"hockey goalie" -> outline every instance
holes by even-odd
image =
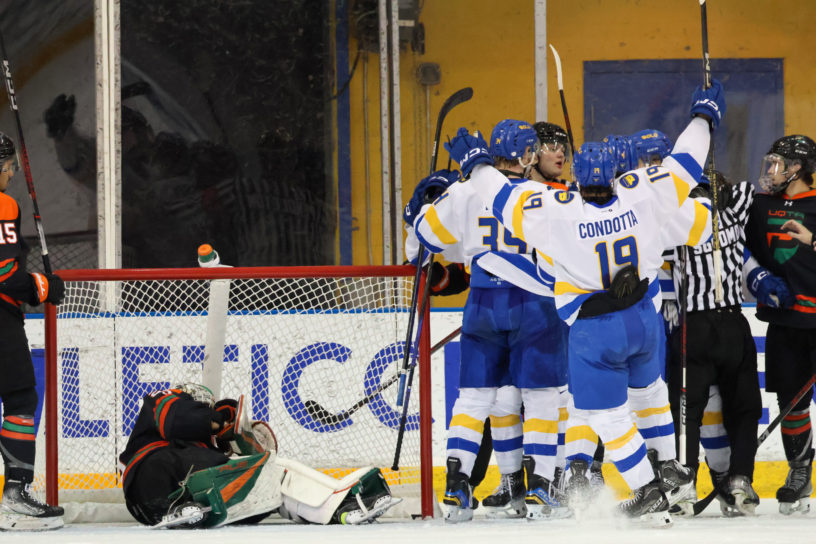
[[[401,500],[392,497],[385,479],[378,468],[368,467],[359,469],[339,480],[292,460],[277,457],[277,441],[271,429],[265,422],[250,422],[244,409],[243,397],[215,402],[210,390],[199,384],[183,384],[167,390],[153,392],[145,396],[131,436],[119,460],[127,509],[138,522],[158,528],[209,528],[235,523],[257,523],[276,511],[283,517],[301,523],[331,524],[357,524],[371,522]]]

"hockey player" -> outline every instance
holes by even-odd
[[[570,160],[571,154],[567,133],[558,125],[546,122],[537,122],[533,126],[539,140],[539,149],[537,155],[537,161],[529,175],[531,179],[549,184],[569,185],[562,177],[565,164]]]
[[[709,207],[687,196],[699,180],[710,137],[710,126],[716,128],[726,108],[721,84],[715,81],[710,89],[696,89],[691,110],[692,119],[665,164],[636,170],[620,178],[614,190],[614,164],[605,144],[586,143],[572,161],[581,195],[565,191],[541,192],[517,190],[505,176],[488,165],[492,162],[481,138],[469,135],[464,127],[446,147],[467,176],[472,170],[470,184],[515,236],[534,246],[539,257],[555,263],[555,293],[559,314],[571,326],[569,336],[570,387],[577,411],[586,411],[592,429],[600,435],[619,471],[635,493],[620,505],[621,512],[634,518],[657,512],[660,523],[670,522],[668,503],[647,456],[645,442],[632,421],[631,410],[637,411],[651,428],[659,418],[671,427],[666,386],[660,378],[660,353],[659,290],[656,278],[664,247],[675,245],[697,245],[710,237]],[[661,467],[679,471],[672,434],[658,450]]]
[[[300,522],[353,524],[373,520],[398,501],[393,501],[379,469],[363,468],[339,481],[294,461],[276,457],[277,441],[266,422],[249,423],[242,400],[223,399],[216,404],[209,389],[201,385],[188,383],[146,395],[124,452],[120,456],[123,487],[127,509],[141,523],[157,527],[214,527],[241,521],[245,523],[259,521],[278,509],[282,516]]]
[[[471,275],[471,286],[463,320],[460,392],[449,430],[447,483],[444,501],[447,521],[471,520],[474,503],[468,480],[481,437],[484,419],[490,416],[496,454],[516,452],[522,440],[528,477],[527,509],[521,457],[510,455],[500,462],[504,488],[510,489],[508,504],[501,506],[509,516],[523,516],[528,509],[535,516],[551,513],[549,486],[555,471],[558,418],[558,387],[566,384],[565,340],[567,331],[556,316],[551,296],[552,278],[540,275],[527,246],[511,236],[489,212],[469,184],[456,183],[432,203],[409,215],[416,218],[413,225],[421,242],[434,253],[460,243]],[[508,119],[498,123],[491,138],[491,152],[518,186],[547,190],[543,185],[525,180],[525,172],[536,163],[537,134],[528,123]],[[497,389],[508,382],[522,389],[520,397],[496,405]],[[524,440],[512,437],[521,426],[519,401],[525,402]]]
[[[52,274],[27,273],[25,267],[26,246],[22,236],[20,212],[17,202],[5,193],[14,174],[16,157],[14,142],[6,134],[0,133],[0,230],[2,234],[0,248],[0,342],[3,352],[0,364],[0,396],[3,408],[3,419],[0,431],[0,447],[5,469],[5,479],[2,502],[0,506],[0,530],[40,530],[55,529],[63,526],[63,508],[40,503],[31,493],[30,484],[33,479],[35,455],[35,434],[34,419],[38,398],[35,388],[35,375],[24,326],[24,316],[20,306],[24,303],[38,305],[44,302],[59,304],[64,297],[64,284],[60,277]]]
[[[805,135],[788,135],[773,142],[761,165],[759,184],[765,192],[757,194],[751,207],[746,233],[748,247],[760,266],[747,275],[749,287],[758,299],[757,318],[768,323],[765,348],[766,366],[766,390],[776,393],[779,407],[785,407],[816,370],[816,253],[801,245],[782,226],[792,219],[813,231],[816,227],[816,192],[813,188],[813,174],[816,169],[816,143]],[[781,425],[782,441],[789,466],[789,472],[784,485],[777,490],[780,512],[809,511],[809,498],[812,491],[811,476],[813,454],[810,409],[812,394],[810,390],[784,419]]]

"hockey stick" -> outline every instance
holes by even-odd
[[[797,393],[794,397],[760,435],[757,440],[757,449],[764,442],[782,421],[793,409],[816,383],[816,374],[814,374],[802,388]],[[718,490],[715,484],[713,490],[701,500],[693,505],[693,511],[695,516],[701,513],[713,500],[716,496]]]
[[[553,54],[556,66],[557,80],[559,91],[562,108],[565,120],[565,123],[571,151],[574,155],[575,149],[572,130],[568,114],[567,106],[565,100],[562,69],[560,57],[558,53],[551,43],[549,46]]]
[[[711,215],[712,219],[713,254],[715,298],[716,303],[723,302],[722,267],[722,255],[719,234],[718,195],[718,191],[714,163],[714,136],[712,127],[711,132],[708,159],[708,175],[711,189],[712,211]],[[707,22],[707,9],[706,0],[699,0],[701,21],[704,82],[704,88],[709,89],[711,85],[711,74]]]
[[[33,206],[33,214],[41,246],[41,252],[44,271],[48,274],[52,274],[52,269],[37,199],[32,177],[29,159],[25,142],[12,79],[9,62],[2,33],[0,31],[0,50],[3,60],[3,70],[9,102],[9,106],[15,117],[20,156],[28,190]]]
[[[417,306],[417,296],[426,248],[420,244],[415,273],[408,327],[406,335],[404,355],[400,372],[400,382],[397,397],[397,406],[402,406],[404,398],[406,374],[408,370],[410,353],[409,348],[413,337],[414,317]],[[442,124],[448,113],[456,106],[471,99],[473,94],[472,87],[466,87],[452,94],[443,104],[438,115],[431,155],[429,176],[436,168]],[[434,257],[432,253],[427,266],[430,272]],[[429,289],[425,289],[425,297],[428,297]]]
[[[420,324],[418,328],[413,355],[413,360],[408,375],[398,433],[394,459],[392,467],[395,471],[399,470],[399,461],[407,420],[408,407],[416,365],[420,338],[422,333],[422,321],[425,317],[426,307],[430,293],[430,274],[433,257],[432,253],[428,266],[428,271],[423,293],[423,303],[420,312]],[[443,121],[451,109],[458,105],[471,99],[473,95],[473,88],[467,87],[456,92],[446,100],[440,110],[437,120],[430,166],[431,173],[435,170],[438,153],[439,143]],[[421,257],[417,266],[421,266]]]
[[[687,264],[688,260],[688,247],[683,245],[680,249],[681,257],[681,303],[680,310],[681,328],[680,332],[681,336],[681,387],[679,399],[680,409],[680,416],[678,438],[678,461],[685,466],[687,460],[686,441],[687,415],[687,326],[688,282]]]
[[[304,404],[307,412],[315,421],[324,425],[335,425],[344,421],[359,409],[366,405],[384,390],[397,382],[399,378],[399,374],[395,374],[385,382],[381,383],[377,388],[362,399],[346,410],[336,413],[331,412],[314,400],[307,400]],[[430,352],[431,356],[461,333],[461,326],[438,342],[432,347]]]

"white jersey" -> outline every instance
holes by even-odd
[[[575,320],[582,303],[594,293],[608,289],[617,272],[629,264],[637,268],[640,278],[650,280],[649,292],[658,311],[661,303],[656,273],[663,262],[663,249],[680,245],[696,246],[711,237],[710,206],[707,199],[695,200],[687,197],[700,178],[710,138],[708,124],[703,120],[695,117],[678,139],[671,156],[660,166],[645,167],[626,173],[617,180],[616,193],[611,201],[603,205],[584,202],[578,192],[525,190],[508,183],[506,178],[493,167],[476,165],[469,182],[513,235],[535,247],[540,257],[554,264],[556,305],[560,315],[569,325]]]
[[[414,232],[421,243],[433,253],[442,253],[451,261],[451,254],[459,253],[467,270],[471,275],[471,287],[489,287],[504,286],[508,283],[543,296],[553,296],[554,277],[551,265],[537,267],[530,247],[524,241],[514,237],[493,215],[469,183],[458,182],[452,185],[433,203],[423,207],[414,224]],[[523,191],[547,191],[551,188],[545,184],[523,179],[514,180],[502,179]],[[419,244],[409,236],[406,240],[406,257],[415,262]]]

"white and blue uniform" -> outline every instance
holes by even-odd
[[[662,165],[636,169],[619,177],[614,198],[602,205],[584,201],[578,193],[565,191],[534,191],[516,187],[491,166],[476,165],[469,181],[513,236],[535,247],[539,257],[555,265],[554,291],[559,315],[571,326],[569,337],[569,383],[576,410],[584,411],[591,428],[600,435],[623,478],[634,490],[651,481],[655,476],[646,456],[645,435],[660,437],[659,459],[674,458],[673,430],[665,384],[659,377],[663,360],[663,326],[658,314],[661,304],[657,275],[665,248],[681,245],[697,245],[711,236],[709,204],[687,197],[700,178],[710,139],[708,123],[698,118],[692,120],[679,138],[671,156]],[[580,316],[581,306],[594,294],[608,291],[617,272],[631,264],[648,283],[648,293],[630,307],[590,317]],[[638,428],[633,423],[630,410],[637,414]]]
[[[537,266],[528,244],[511,235],[491,213],[469,183],[455,183],[432,204],[423,207],[414,223],[414,232],[421,243],[432,252],[439,253],[460,246],[465,266],[471,275],[469,296],[464,309],[461,343],[460,398],[455,407],[448,438],[448,455],[462,460],[462,472],[469,474],[480,444],[484,421],[490,414],[494,446],[502,473],[520,471],[521,455],[510,455],[504,468],[500,458],[503,453],[521,452],[533,456],[547,478],[553,478],[558,437],[558,388],[567,384],[566,342],[568,329],[555,312],[552,268]],[[513,403],[523,401],[525,406],[524,439],[521,438],[520,404],[516,410],[502,402],[497,403],[500,413],[490,412],[498,387],[512,385],[521,389],[521,396]],[[531,190],[548,191],[548,185],[520,179],[511,181],[512,185]],[[406,245],[410,260],[416,252],[409,241]]]

